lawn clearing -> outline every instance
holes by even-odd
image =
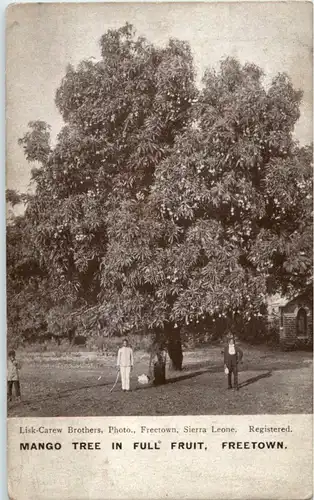
[[[184,369],[180,372],[167,371],[167,384],[159,387],[138,385],[137,376],[148,371],[148,354],[135,352],[135,365],[131,381],[132,393],[122,393],[119,382],[111,394],[110,390],[116,378],[115,357],[83,352],[56,357],[53,353],[17,353],[22,362],[21,377],[22,403],[9,402],[8,417],[31,416],[41,417],[76,416],[152,415],[273,414],[296,413],[312,413],[312,354],[304,352],[283,352],[263,347],[242,346],[244,353],[244,364],[240,366],[239,382],[241,389],[237,392],[227,390],[226,377],[223,372],[223,358],[220,347],[208,347],[184,353]]]

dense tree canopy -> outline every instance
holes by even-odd
[[[277,291],[294,293],[306,283],[311,275],[311,203],[311,170],[312,148],[299,148],[293,139],[292,131],[299,116],[301,93],[294,90],[287,76],[281,75],[275,78],[268,91],[262,86],[261,71],[253,65],[242,66],[236,61],[228,59],[222,62],[219,73],[208,71],[188,126],[175,139],[171,154],[156,165],[154,180],[147,199],[122,201],[119,208],[114,208],[108,223],[109,244],[102,272],[104,310],[108,317],[117,317],[128,326],[161,327],[170,321],[175,326],[202,323],[208,319],[231,318],[243,314],[249,321],[253,316],[261,315],[267,294]]]
[[[73,310],[86,311],[86,321],[102,317],[111,333],[159,329],[171,336],[184,325],[192,326],[224,317],[232,321],[236,315],[249,319],[260,314],[267,295],[276,291],[293,294],[300,290],[310,281],[312,261],[312,147],[300,147],[292,134],[298,119],[302,93],[294,89],[288,75],[278,74],[266,89],[260,68],[228,58],[222,61],[218,72],[209,68],[204,76],[202,89],[197,89],[190,47],[184,42],[172,40],[163,48],[157,48],[143,38],[136,38],[131,26],[127,25],[118,30],[109,30],[101,39],[101,61],[83,60],[76,69],[69,67],[56,93],[56,103],[65,123],[53,148],[50,143],[49,126],[43,122],[30,122],[30,130],[20,141],[28,161],[37,163],[31,175],[36,185],[35,194],[27,198],[25,215],[21,220],[26,226],[33,258],[45,272],[53,308],[66,304]],[[18,261],[9,234],[8,253],[15,265],[8,268],[8,274],[16,272],[15,266]]]

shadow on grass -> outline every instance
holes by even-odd
[[[193,378],[200,375],[207,373],[219,373],[219,372],[223,373],[223,370],[220,363],[219,365],[206,369],[201,369],[197,371],[192,371],[194,372],[190,373],[179,375],[175,377],[171,377],[166,380],[166,384],[169,384]]]
[[[182,375],[177,375],[179,376],[167,378],[165,384],[155,385],[151,383],[136,388],[135,390],[140,390],[149,389],[153,387],[161,387],[166,385],[171,384],[196,377],[203,374],[210,373],[218,373],[223,372],[221,365],[221,364],[217,365],[207,369],[203,369],[189,373],[184,374],[184,370],[183,371],[177,373],[183,373]]]
[[[239,388],[242,388],[252,384],[256,382],[261,379],[267,378],[272,376],[272,370],[271,370],[266,373],[261,374],[257,376],[251,378],[239,384]]]
[[[159,387],[189,379],[208,373],[223,373],[220,365],[206,370],[200,370],[187,374],[179,376],[166,379],[166,383],[156,386],[150,383],[150,384],[144,386],[138,387],[134,390],[139,390],[150,389],[153,387]],[[245,381],[239,384],[239,388],[247,386],[256,382],[261,379],[271,377],[272,375],[272,370],[269,370],[268,372],[260,374]]]

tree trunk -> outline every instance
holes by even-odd
[[[73,327],[72,327],[68,330],[68,334],[67,334],[70,345],[71,346],[73,346],[76,333],[76,329]]]
[[[180,330],[172,328],[168,333],[168,340],[167,344],[169,356],[171,360],[173,369],[176,370],[182,370],[183,354],[180,334]]]

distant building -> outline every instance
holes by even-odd
[[[285,306],[287,303],[289,299],[285,297],[283,297],[279,294],[274,294],[276,295],[269,296],[267,300],[267,306],[268,316],[269,322],[277,317],[279,319],[281,312],[281,307]]]
[[[307,293],[303,293],[291,300],[283,302],[278,306],[280,316],[280,342],[283,348],[295,347],[294,346],[311,344],[313,340],[313,303],[311,294]]]

